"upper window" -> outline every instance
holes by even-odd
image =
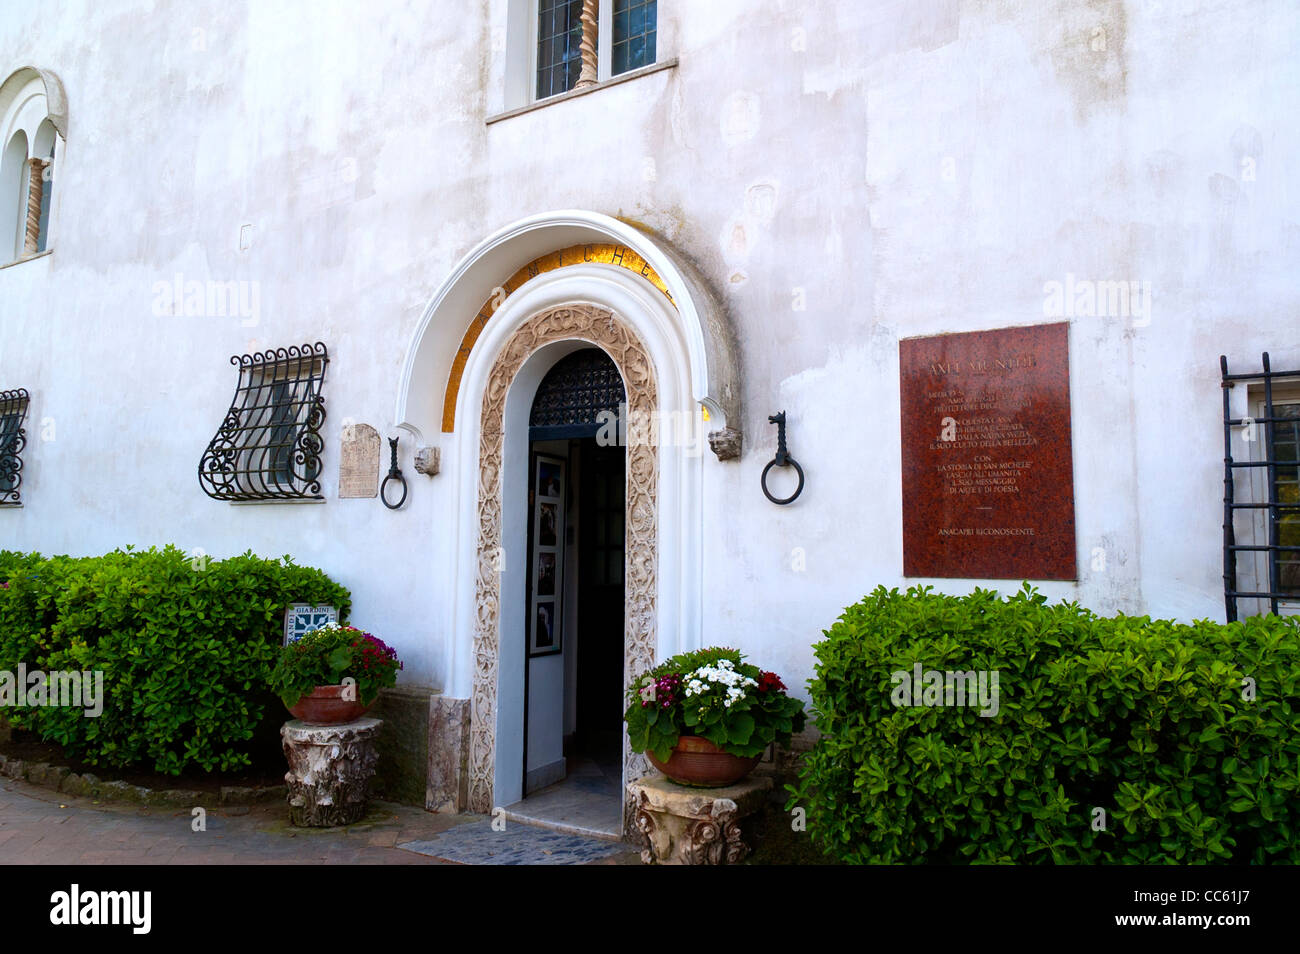
[[[61,90],[50,74],[25,69],[14,74],[0,86],[0,264],[46,251],[50,246],[51,210],[53,205],[55,165],[63,140],[55,123],[67,120],[63,113],[52,113],[47,92],[50,83],[56,83],[56,99],[62,100]]]
[[[584,0],[538,0],[536,71],[536,97],[540,99],[573,89],[579,80],[582,66],[581,44],[582,36],[581,14]]]
[[[24,388],[0,391],[0,506],[21,504],[22,460],[21,455],[25,446],[25,430],[23,426],[29,403],[29,394]]]
[[[656,62],[657,0],[549,0],[536,0],[534,63],[535,95],[539,100],[598,82]]]
[[[612,74],[617,75],[624,72],[654,63],[656,48],[656,0],[613,0],[613,21]]]
[[[239,366],[240,374],[235,396],[223,422],[200,461],[199,478],[204,492],[215,499],[238,501],[302,499],[322,499],[320,482],[323,441],[320,433],[325,417],[322,389],[328,358],[326,345],[321,343],[232,357],[231,362]]]

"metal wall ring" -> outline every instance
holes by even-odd
[[[380,487],[380,496],[381,500],[386,507],[393,510],[400,509],[407,497],[408,490],[407,483],[403,475],[399,474],[390,474],[385,477]],[[396,504],[389,503],[386,497],[385,489],[388,482],[395,479],[401,482],[402,490],[402,496]]]
[[[776,498],[768,489],[766,483],[768,473],[774,466],[778,466],[778,462],[775,458],[767,464],[762,473],[761,482],[762,489],[766,497],[772,502],[779,505],[785,505],[794,501],[801,493],[804,486],[804,473],[801,467],[794,458],[786,455],[786,463],[780,466],[793,466],[798,474],[798,485],[793,494],[785,498]]]

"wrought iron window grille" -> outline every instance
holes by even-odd
[[[1267,602],[1272,613],[1278,614],[1281,601],[1300,602],[1300,468],[1293,449],[1291,459],[1280,459],[1279,447],[1300,445],[1300,417],[1292,416],[1274,402],[1276,385],[1300,381],[1300,370],[1274,371],[1268,353],[1264,352],[1261,372],[1229,374],[1226,356],[1220,356],[1223,400],[1224,449],[1223,554],[1226,617],[1229,622],[1238,620],[1238,600],[1255,599]],[[1230,406],[1230,392],[1237,382],[1260,385],[1263,414],[1257,417],[1233,418]],[[1263,554],[1267,561],[1266,587],[1245,590],[1238,589],[1238,557],[1242,553]],[[1239,511],[1262,511],[1267,543],[1238,544],[1234,518]],[[1238,500],[1236,474],[1241,469],[1248,473],[1264,471],[1264,500]],[[1233,432],[1239,427],[1250,444],[1259,444],[1262,460],[1236,460],[1233,456]]]
[[[26,441],[24,423],[30,402],[30,394],[25,388],[0,391],[0,506],[13,506],[21,504],[21,490],[23,462],[22,455]]]
[[[561,359],[547,373],[539,386],[530,411],[530,440],[571,439],[597,436],[602,425],[601,412],[609,412],[616,420],[626,399],[622,377],[613,360],[600,348],[583,348]]]
[[[229,360],[240,369],[235,396],[221,425],[199,462],[198,475],[202,490],[213,499],[234,501],[321,499],[321,457],[324,445],[320,432],[326,416],[322,392],[328,360],[327,346],[320,342],[234,356]]]

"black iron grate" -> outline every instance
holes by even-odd
[[[1229,622],[1238,620],[1238,600],[1245,599],[1267,600],[1271,613],[1278,614],[1280,601],[1300,599],[1300,483],[1297,477],[1298,463],[1293,454],[1289,459],[1278,456],[1282,448],[1300,446],[1300,418],[1294,416],[1289,406],[1281,407],[1274,404],[1274,386],[1281,380],[1300,381],[1300,371],[1274,371],[1268,354],[1262,354],[1261,372],[1229,374],[1226,356],[1220,356],[1223,396],[1224,450],[1223,549],[1226,617]],[[1230,391],[1237,382],[1250,382],[1262,385],[1263,413],[1260,417],[1232,418],[1230,407]],[[1263,553],[1268,561],[1267,585],[1266,589],[1238,590],[1238,553]],[[1238,511],[1263,511],[1267,533],[1266,544],[1237,544],[1234,517]],[[1235,474],[1240,469],[1265,469],[1265,500],[1238,501]],[[1234,428],[1251,428],[1252,442],[1258,440],[1263,450],[1262,460],[1233,460],[1232,443]]]
[[[15,505],[21,503],[21,490],[23,462],[22,455],[26,441],[24,423],[30,401],[30,394],[25,388],[9,390],[0,390],[0,505]]]
[[[320,482],[323,441],[320,431],[326,417],[322,391],[328,359],[326,346],[320,342],[231,357],[231,363],[239,367],[239,378],[234,398],[222,424],[200,460],[198,475],[203,491],[215,499],[235,501],[297,499],[322,499]]]
[[[606,411],[617,418],[620,406],[626,399],[621,374],[612,359],[600,348],[584,348],[563,358],[554,365],[540,384],[531,408],[529,425],[531,439],[577,438],[595,436],[602,425],[601,412]]]

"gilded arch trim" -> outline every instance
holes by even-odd
[[[674,299],[665,282],[643,257],[626,245],[614,243],[594,243],[572,246],[540,256],[519,269],[484,302],[464,333],[450,370],[444,396],[442,419],[442,432],[454,433],[457,399],[467,360],[479,336],[494,312],[503,304],[505,299],[528,280],[542,273],[569,266],[594,263],[615,265],[636,273],[648,281],[676,306]]]

